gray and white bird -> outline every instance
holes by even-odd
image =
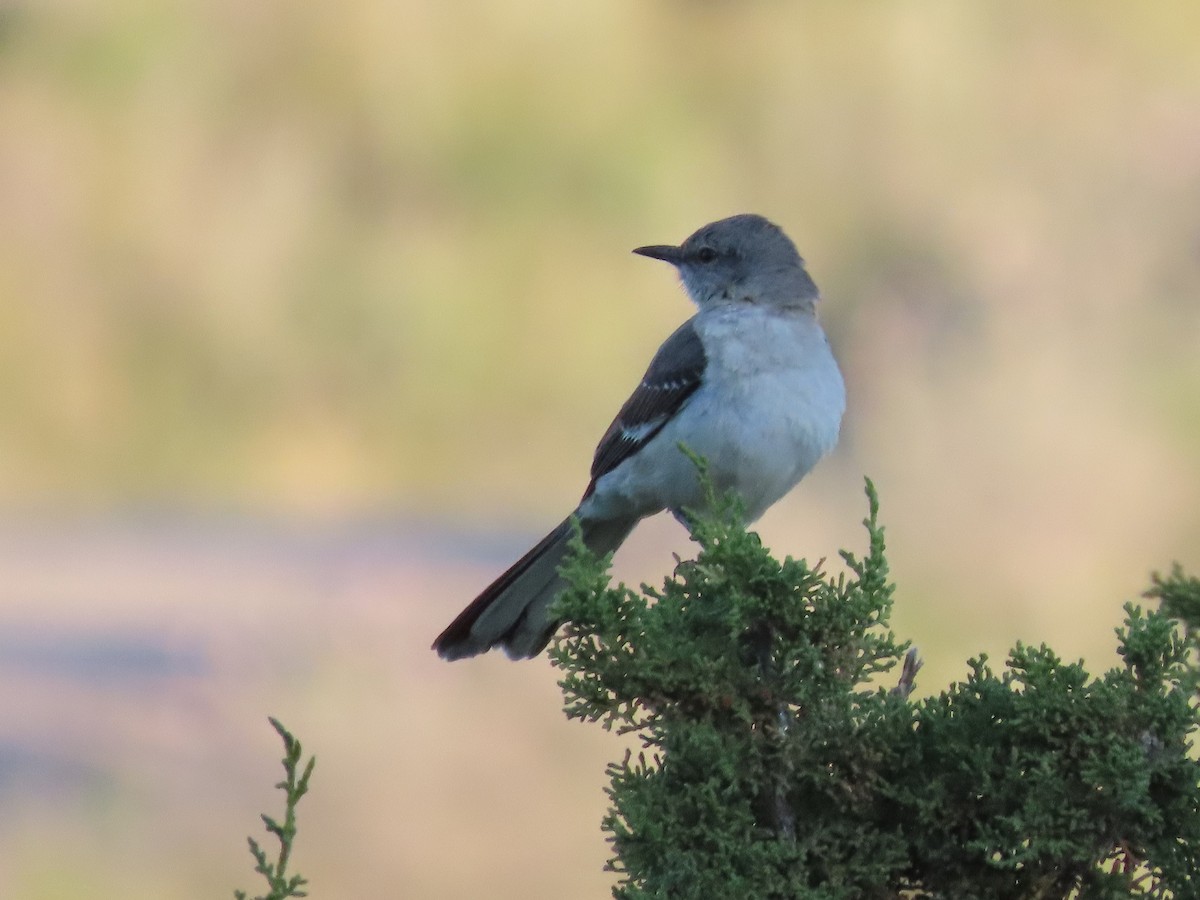
[[[642,518],[667,510],[682,520],[681,510],[702,508],[702,496],[694,463],[680,450],[681,444],[707,461],[709,475],[718,491],[735,490],[751,523],[792,488],[836,443],[845,406],[844,382],[816,313],[819,292],[793,242],[777,226],[759,215],[743,214],[709,223],[677,246],[659,245],[636,248],[633,252],[673,264],[698,312],[663,342],[643,378],[598,443],[591,468],[591,480],[572,516],[578,518],[586,545],[600,555],[616,550]],[[533,658],[546,646],[558,625],[547,610],[563,584],[557,572],[568,550],[570,516],[479,594],[435,640],[433,647],[443,659],[460,659],[501,647],[512,658]]]

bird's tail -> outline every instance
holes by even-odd
[[[484,590],[435,640],[433,647],[442,658],[452,660],[474,656],[499,646],[513,659],[535,657],[547,645],[559,623],[549,618],[548,607],[564,585],[557,572],[568,551],[572,520],[566,519]],[[592,551],[601,555],[615,551],[633,529],[636,520],[581,522],[583,540]]]

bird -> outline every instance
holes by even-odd
[[[431,647],[445,660],[458,660],[500,648],[512,659],[535,658],[546,647],[560,623],[550,615],[550,605],[565,585],[558,572],[568,550],[574,520],[587,547],[599,556],[615,552],[642,519],[667,510],[686,525],[685,511],[702,510],[704,495],[695,463],[686,451],[703,459],[713,487],[720,493],[735,492],[748,525],[791,490],[837,442],[846,403],[844,380],[816,313],[820,293],[794,243],[777,224],[758,214],[740,214],[706,224],[678,245],[639,246],[632,252],[673,265],[697,311],[662,343],[641,380],[603,434],[595,450],[588,485],[574,511],[480,593],[438,636]]]

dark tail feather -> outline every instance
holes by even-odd
[[[559,525],[491,584],[455,618],[434,642],[433,649],[444,659],[453,660],[478,655],[499,645],[512,658],[533,658],[545,648],[559,623],[549,619],[548,607],[563,586],[558,570],[567,553],[571,531],[569,518]],[[584,541],[593,552],[606,554],[618,548],[636,524],[636,520],[629,522],[594,522],[582,524]]]

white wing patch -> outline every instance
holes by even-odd
[[[660,416],[655,419],[623,427],[621,434],[622,439],[635,444],[639,444],[654,434],[666,420],[666,416]]]

